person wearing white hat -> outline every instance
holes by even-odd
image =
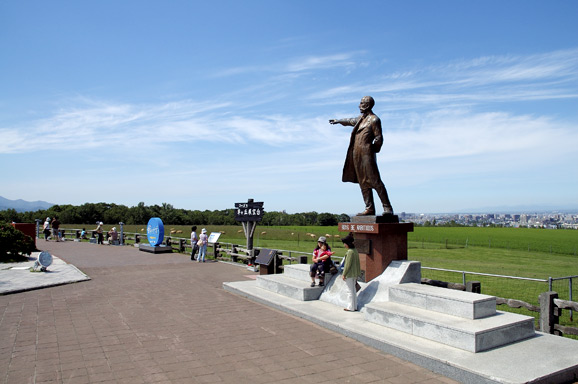
[[[47,217],[43,225],[43,232],[45,240],[47,242],[50,235],[50,217]]]
[[[109,245],[116,245],[116,244],[118,240],[118,233],[116,227],[114,227],[108,232],[109,238]]]
[[[197,259],[198,262],[205,262],[206,253],[207,249],[208,242],[207,229],[203,228],[199,237],[199,243],[198,241],[199,247],[199,253]]]
[[[103,244],[104,237],[103,234],[103,230],[102,225],[103,227],[103,222],[97,222],[97,227],[94,231],[96,232],[98,237],[97,244]]]

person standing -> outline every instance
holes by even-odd
[[[194,261],[196,252],[199,250],[198,241],[199,239],[196,232],[197,228],[197,226],[193,226],[191,229],[191,234],[190,238],[192,250],[191,253],[191,260]]]
[[[343,170],[342,181],[347,182],[358,183],[360,187],[365,204],[365,210],[357,216],[376,215],[373,193],[373,189],[375,189],[382,203],[384,211],[383,215],[394,213],[384,184],[381,180],[377,164],[376,153],[380,152],[383,142],[381,122],[378,116],[373,113],[372,109],[375,103],[374,99],[370,96],[364,96],[359,105],[361,115],[355,118],[337,119],[329,120],[330,124],[340,124],[344,126],[353,126],[349,145]]]
[[[208,239],[207,232],[205,228],[203,228],[202,231],[201,235],[199,237],[199,254],[197,260],[200,263],[202,258],[202,262],[205,262],[206,252],[207,251]]]
[[[97,228],[95,229],[95,233],[96,231],[98,237],[97,244],[103,244],[103,230],[102,225],[103,227],[103,222],[97,222]]]
[[[56,241],[59,242],[60,240],[60,235],[59,231],[60,221],[59,221],[57,216],[55,216],[53,221],[52,222],[52,229],[53,237],[55,237]]]
[[[343,280],[346,282],[348,299],[347,300],[348,304],[347,308],[344,308],[345,311],[357,311],[357,293],[356,286],[357,280],[361,273],[359,254],[355,248],[354,239],[350,234],[341,240],[347,250],[344,260],[344,265],[342,275]]]
[[[45,240],[47,242],[51,232],[50,223],[50,217],[47,217],[43,225],[43,232]]]

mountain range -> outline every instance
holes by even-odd
[[[0,210],[14,209],[18,212],[24,212],[31,211],[44,210],[49,208],[55,204],[43,201],[35,201],[31,202],[20,199],[16,200],[10,200],[0,196]]]

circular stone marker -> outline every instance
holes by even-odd
[[[38,260],[39,264],[43,267],[47,267],[51,265],[53,261],[53,258],[51,254],[45,251],[41,252],[38,258]]]

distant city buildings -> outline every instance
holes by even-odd
[[[474,226],[483,227],[487,226],[540,228],[557,229],[578,229],[578,213],[546,213],[524,214],[419,214],[402,212],[398,217],[405,222],[412,222],[418,225],[429,225],[434,226],[455,225]]]

